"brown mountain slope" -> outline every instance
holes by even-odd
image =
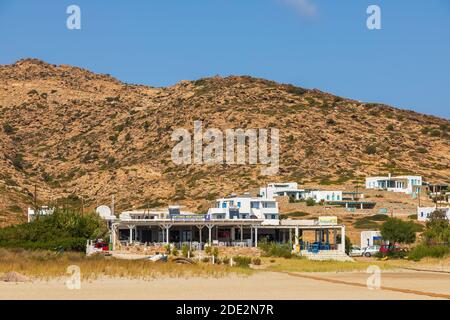
[[[320,92],[248,77],[209,78],[190,82],[183,81],[172,87],[156,88],[124,84],[109,76],[95,74],[79,68],[52,65],[36,60],[22,60],[12,65],[0,66],[0,224],[15,222],[24,217],[20,212],[31,203],[34,184],[38,185],[39,199],[44,203],[73,193],[83,197],[87,205],[94,206],[108,201],[111,194],[115,194],[119,208],[145,205],[154,206],[177,202],[188,205],[192,209],[203,209],[206,201],[236,191],[244,191],[261,185],[269,181],[296,181],[309,184],[356,183],[362,180],[366,174],[387,173],[417,173],[433,181],[448,181],[450,174],[450,148],[448,131],[450,121],[378,104],[366,104]],[[177,128],[184,127],[192,133],[194,120],[203,120],[203,128],[278,128],[280,132],[280,174],[271,177],[261,176],[259,166],[218,165],[212,166],[198,165],[178,166],[171,161],[171,151],[176,142],[171,142],[171,133]]]

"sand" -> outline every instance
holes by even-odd
[[[117,299],[174,299],[178,300],[191,299],[302,299],[337,299],[341,300],[352,299],[437,299],[437,297],[385,290],[371,290],[365,287],[357,286],[295,276],[283,273],[269,272],[259,272],[250,276],[231,276],[223,278],[165,278],[145,281],[141,280],[121,279],[104,279],[82,282],[81,289],[70,290],[65,286],[65,279],[45,281],[41,280],[30,283],[12,283],[0,282],[0,299],[102,299],[106,300]],[[394,272],[382,274],[382,285],[450,295],[450,275],[416,272]],[[338,279],[353,283],[365,283],[368,275],[364,273],[349,273],[304,273],[299,275],[311,276],[334,280]]]

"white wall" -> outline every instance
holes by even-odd
[[[436,207],[417,207],[417,215],[418,221],[427,221],[428,219],[429,214],[435,211],[436,211]],[[447,218],[448,219],[450,220],[450,207],[437,207],[438,210],[443,210],[446,212]]]
[[[361,248],[365,248],[373,245],[373,237],[377,237],[381,236],[381,235],[380,231],[362,231],[361,234]]]

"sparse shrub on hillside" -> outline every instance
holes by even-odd
[[[11,160],[13,164],[17,169],[22,170],[23,170],[25,166],[25,162],[21,153],[16,153]]]
[[[376,154],[377,150],[376,146],[374,145],[370,145],[366,147],[365,152],[366,154],[371,155]]]
[[[326,120],[326,124],[329,125],[333,126],[336,125],[336,121],[333,119],[330,118]]]
[[[309,215],[308,213],[304,212],[292,212],[284,214],[284,216],[291,217],[304,217]]]
[[[423,147],[419,147],[418,149],[417,147],[417,152],[423,154],[427,153],[428,151],[427,149]]]
[[[441,135],[441,131],[437,129],[434,129],[430,132],[430,136],[435,137],[440,137]]]
[[[393,124],[389,124],[386,128],[386,130],[391,131],[395,130],[394,129],[394,128]]]
[[[309,206],[314,206],[315,204],[315,200],[311,198],[308,198],[306,201],[306,205]]]
[[[302,88],[291,85],[287,85],[286,88],[286,92],[296,95],[301,96],[308,92],[307,90]]]
[[[3,130],[6,134],[11,135],[9,134],[13,134],[17,131],[16,130],[11,124],[7,123],[6,123],[4,124],[3,125]]]

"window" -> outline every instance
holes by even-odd
[[[330,200],[330,196],[328,194],[326,197],[327,200]]]
[[[237,202],[237,207],[240,208],[241,206],[241,202]]]
[[[339,202],[340,200],[340,195],[337,195],[336,198]]]
[[[276,206],[274,202],[262,202],[263,206],[263,208],[275,208]]]
[[[227,203],[225,202],[222,203],[222,208],[227,208]]]
[[[251,202],[251,208],[259,209],[260,207],[260,202]]]

